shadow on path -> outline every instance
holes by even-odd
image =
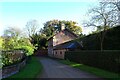
[[[62,64],[52,59],[41,57],[40,56],[40,61],[43,66],[43,71],[42,75],[39,75],[38,78],[72,78],[70,79],[75,78],[77,79],[78,77],[78,80],[81,78],[85,78],[88,79],[86,78],[90,79],[91,77],[91,80],[102,80],[102,79],[96,76],[86,72],[80,70],[75,68],[73,68],[67,65]]]

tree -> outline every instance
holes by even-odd
[[[102,3],[104,2],[100,3],[98,7],[93,8],[88,12],[91,14],[89,14],[91,17],[90,22],[85,23],[84,22],[85,26],[89,27],[87,26],[92,26],[96,27],[98,32],[100,32],[100,45],[102,51],[103,49],[103,43],[106,32],[106,30],[110,28],[115,26],[118,22],[117,23],[118,19],[118,15],[116,14],[116,10],[112,10],[114,9],[110,7],[111,5],[106,4],[108,3]]]
[[[65,20],[61,21],[61,23],[64,23],[66,27],[67,28],[73,32],[77,35],[81,35],[82,33],[82,28],[76,24],[78,23],[74,21],[63,21]]]
[[[30,20],[32,21],[28,21],[26,25],[27,33],[29,37],[29,41],[30,41],[32,45],[33,43],[34,48],[35,47],[38,45],[39,37],[37,34],[39,26],[38,21],[36,20]]]
[[[47,39],[45,38],[41,38],[38,44],[38,48],[45,49],[46,49],[48,44],[47,43]]]
[[[113,3],[115,6],[116,4],[116,6],[120,12],[120,1],[115,2],[117,3]]]
[[[40,48],[43,49],[47,48],[47,38],[45,34],[38,33],[37,35],[37,33],[31,37],[34,39],[31,39],[31,43],[38,49]]]
[[[12,49],[13,49],[18,46],[18,41],[20,34],[21,31],[19,31],[21,30],[15,27],[9,27],[4,31],[3,40],[3,44],[2,45],[3,49],[7,50]]]
[[[26,53],[27,56],[32,55],[34,52],[35,47],[33,46],[29,40],[29,38],[21,37],[18,41],[19,46],[18,46],[14,49],[23,49]]]
[[[4,38],[0,37],[0,50],[2,50],[3,39]]]
[[[115,12],[116,11],[117,11],[118,17],[118,25],[120,25],[120,1],[117,1],[113,2],[107,2],[107,4],[111,5],[111,6]]]
[[[30,20],[32,21],[28,21],[26,25],[27,33],[29,37],[37,33],[37,31],[39,27],[38,21],[36,20]]]
[[[53,35],[54,34],[56,33],[54,32],[59,32],[61,29],[61,25],[62,23],[65,24],[65,28],[66,28],[70,30],[76,34],[79,35],[81,34],[82,30],[80,26],[78,26],[76,22],[72,21],[58,20],[49,20],[51,21],[46,21],[48,22],[44,23],[44,27],[41,32],[44,34],[46,34],[47,37],[49,37]]]
[[[118,11],[120,11],[120,1],[118,0],[119,1],[108,2],[110,1],[106,2],[101,2],[104,3],[112,5],[110,6],[112,7]]]
[[[1,37],[3,38],[2,47],[3,50],[9,50],[20,49],[24,49],[25,50],[27,55],[32,55],[34,50],[34,46],[30,43],[29,39],[22,36],[21,38],[21,32],[19,28],[14,27],[10,27],[8,28],[4,31],[4,35]]]

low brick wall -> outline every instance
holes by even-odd
[[[2,71],[2,78],[6,78],[12,75],[18,73],[16,72],[20,72],[18,71],[23,68],[26,64],[26,59],[23,60],[23,61],[17,64],[5,67],[1,68],[3,69],[1,70],[0,71]]]

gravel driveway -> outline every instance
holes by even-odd
[[[67,65],[62,64],[52,59],[46,58],[40,58],[40,61],[44,68],[42,75],[37,78],[90,78],[88,79],[92,78],[92,80],[94,79],[95,80],[103,80],[89,73],[79,70],[80,69],[73,68]]]

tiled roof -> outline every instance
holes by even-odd
[[[77,39],[78,36],[68,29],[67,28],[53,35],[49,38],[47,39],[49,40],[55,36],[56,35],[63,31],[65,31],[65,30],[69,32],[75,36]]]
[[[56,46],[55,45],[53,49],[73,49],[82,48],[81,44],[78,42],[73,40],[73,41],[66,42],[62,44],[60,44]]]

